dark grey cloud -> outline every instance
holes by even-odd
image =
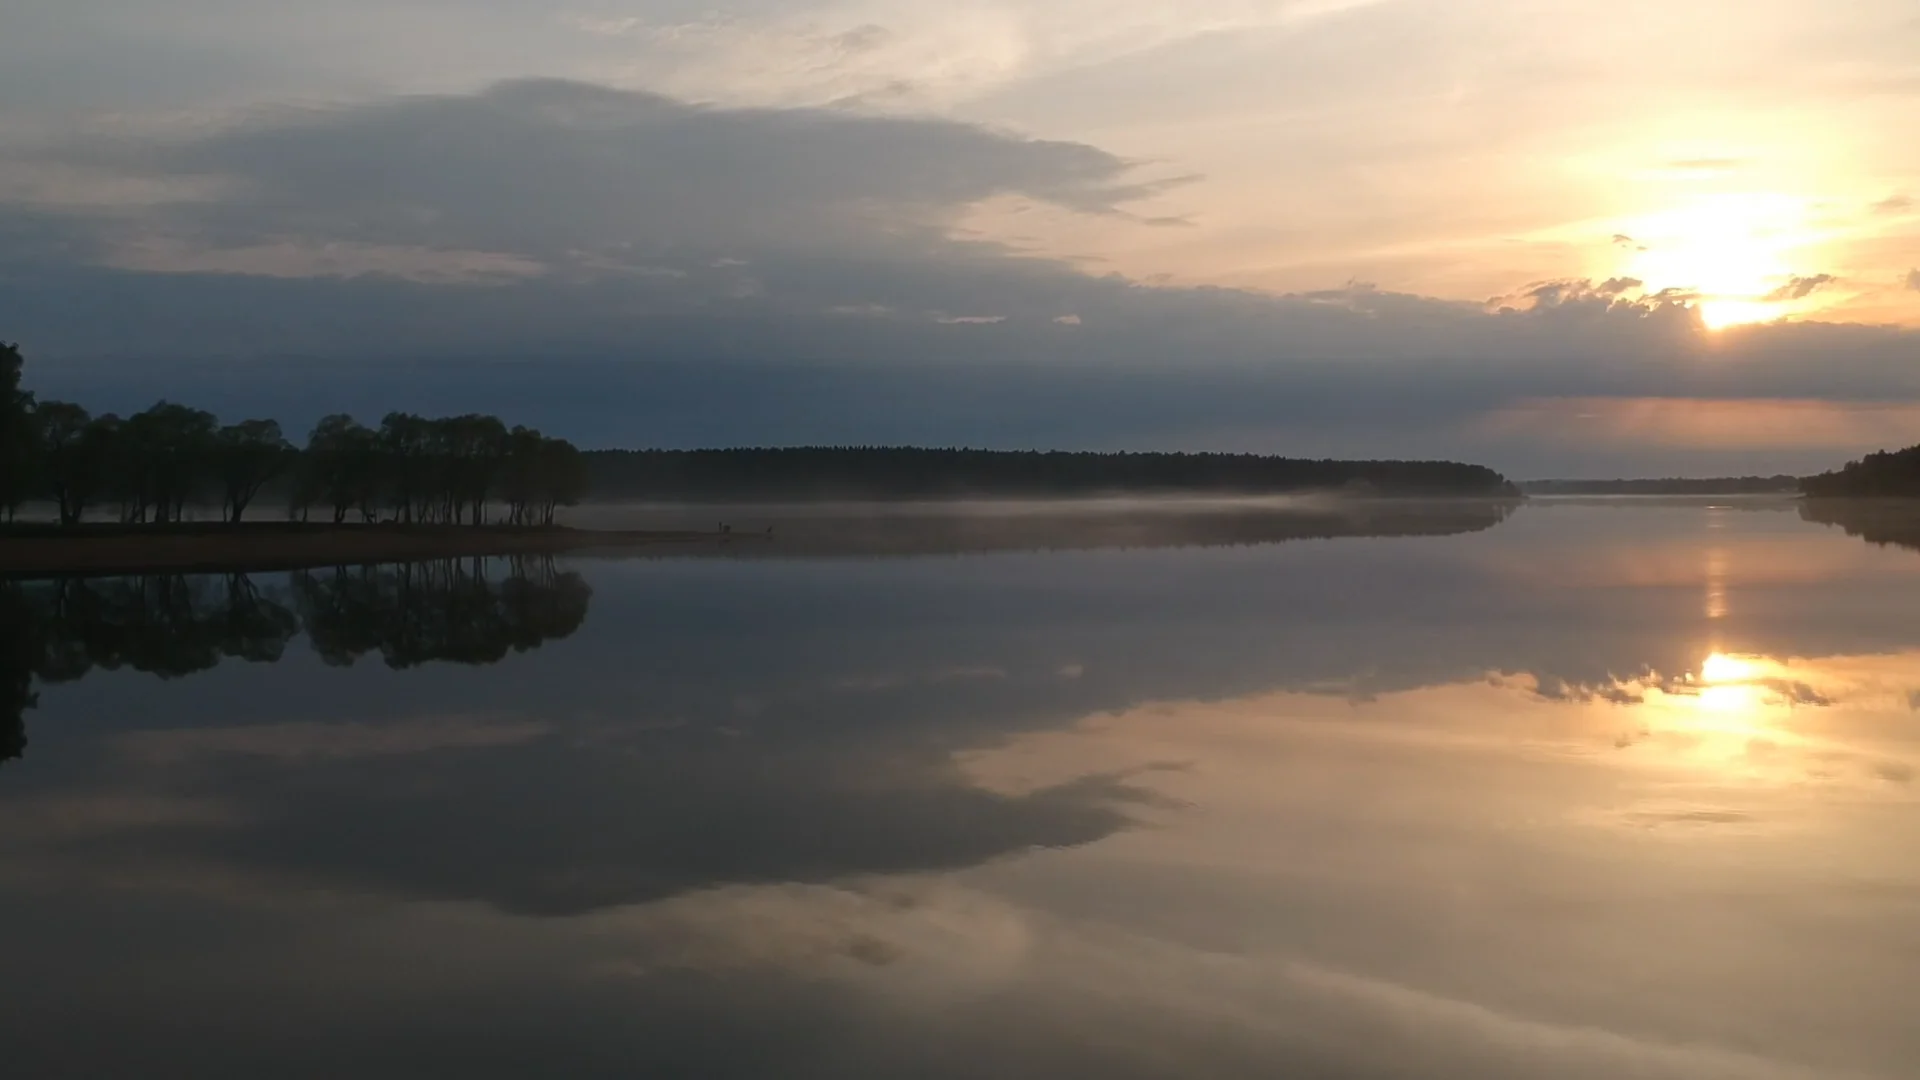
[[[152,176],[231,178],[236,183],[216,201],[175,204],[139,223],[198,245],[237,246],[277,240],[506,252],[538,258],[558,269],[577,263],[600,269],[644,270],[722,255],[774,251],[916,250],[938,244],[942,228],[959,209],[992,195],[1012,193],[1098,215],[1158,189],[1131,175],[1130,164],[1085,144],[1031,140],[949,121],[857,117],[827,110],[716,110],[655,95],[553,80],[506,82],[474,95],[413,97],[343,108],[276,109],[201,138],[142,146],[74,147],[71,161]]]
[[[9,151],[0,168],[65,170],[85,183],[0,206],[0,313],[31,356],[37,388],[123,410],[165,393],[305,424],[322,401],[359,411],[475,407],[526,415],[590,442],[675,445],[806,440],[1105,446],[1192,446],[1296,452],[1473,455],[1525,476],[1569,471],[1588,453],[1474,436],[1479,419],[1517,402],[1553,396],[1806,397],[1875,403],[1920,398],[1920,336],[1886,328],[1797,324],[1706,336],[1682,291],[1639,297],[1631,279],[1543,281],[1486,305],[1399,294],[1364,284],[1281,297],[1223,288],[1154,287],[955,235],[960,213],[980,200],[1007,194],[1144,228],[1131,204],[1171,183],[1105,151],[940,120],[881,118],[824,110],[720,109],[574,83],[523,80],[476,93],[258,113],[234,124],[158,139],[81,140]],[[1754,463],[1763,473],[1819,464],[1821,459]]]
[[[1833,274],[1821,273],[1815,275],[1790,277],[1786,283],[1769,293],[1765,298],[1769,302],[1781,302],[1802,299],[1837,280]]]

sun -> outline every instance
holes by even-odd
[[[1755,678],[1763,672],[1764,668],[1755,658],[1714,652],[1707,656],[1700,666],[1700,679],[1709,684],[1737,683]]]
[[[1771,320],[1789,314],[1791,305],[1776,298],[1777,290],[1793,276],[1793,256],[1804,249],[1812,238],[1808,225],[1809,210],[1804,200],[1792,196],[1757,193],[1724,193],[1700,196],[1671,210],[1622,222],[1621,243],[1634,249],[1621,272],[1640,281],[1649,295],[1668,290],[1691,299],[1704,324],[1711,329]]]

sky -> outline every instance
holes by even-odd
[[[0,0],[0,339],[21,342],[36,390],[123,412],[163,396],[304,427],[326,410],[494,411],[597,446],[900,442],[1053,448],[1153,448],[1471,459],[1521,477],[1803,472],[1920,438],[1920,142],[1920,11],[1908,0],[1617,0],[1073,0],[955,5],[924,0],[419,0],[294,6],[223,0]]]

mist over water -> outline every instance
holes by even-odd
[[[1823,519],[1783,500],[1536,499],[1527,505],[1315,499],[577,508],[576,525],[729,529],[732,540],[683,557],[476,560],[284,574],[12,583],[0,588],[1,690],[0,915],[9,929],[0,1031],[19,1076],[1029,1076],[1902,1078],[1920,1052],[1908,1008],[1920,991],[1920,791],[1920,533],[1882,518]]]

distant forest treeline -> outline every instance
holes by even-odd
[[[1742,494],[1790,494],[1801,490],[1802,478],[1785,474],[1767,477],[1757,476],[1736,477],[1587,480],[1549,480],[1523,481],[1519,486],[1526,494],[1559,495],[1719,495]]]
[[[1920,445],[1901,450],[1878,452],[1849,463],[1842,468],[1804,479],[1802,489],[1809,497],[1920,497]]]
[[[265,490],[283,494],[287,518],[305,520],[315,512],[337,523],[354,520],[485,524],[492,507],[511,524],[552,524],[558,506],[574,503],[584,494],[585,475],[580,453],[572,444],[489,416],[469,415],[436,420],[395,411],[370,428],[345,415],[327,416],[314,427],[302,448],[292,444],[274,419],[248,419],[223,426],[212,413],[164,401],[131,416],[93,415],[77,403],[37,399],[19,387],[23,364],[19,348],[0,342],[0,511],[9,521],[28,500],[54,503],[60,523],[70,525],[107,511],[128,524],[180,522],[190,506],[219,504],[224,520],[239,522]]]
[[[1044,452],[894,447],[802,447],[713,450],[591,451],[584,453],[588,484],[595,497],[675,501],[834,498],[930,499],[969,496],[1047,496],[1108,493],[1198,493],[1249,494],[1331,489],[1374,491],[1385,494],[1512,495],[1518,492],[1501,474],[1481,466],[1439,461],[1353,461],[1293,459],[1245,454]]]

